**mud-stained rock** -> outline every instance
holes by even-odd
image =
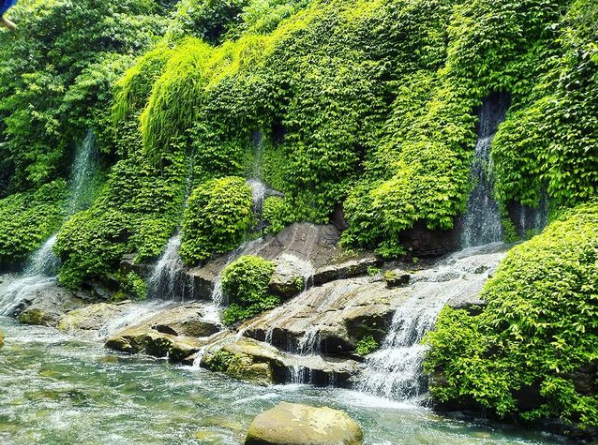
[[[382,260],[374,255],[370,254],[363,254],[354,258],[350,258],[320,267],[315,272],[313,276],[313,281],[314,285],[321,285],[336,280],[350,278],[365,275],[381,266]]]
[[[245,440],[245,445],[361,445],[363,441],[363,434],[359,425],[344,412],[325,407],[318,408],[305,405],[282,402],[275,407],[258,415],[251,424]]]
[[[320,386],[326,386],[333,383],[338,386],[342,386],[358,373],[361,365],[352,360],[318,356],[302,356],[286,353],[271,345],[249,338],[241,337],[231,332],[218,334],[208,340],[202,351],[200,366],[216,372],[221,372],[238,379],[264,385],[275,383],[308,383]]]

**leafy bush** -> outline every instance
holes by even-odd
[[[134,272],[129,272],[121,283],[121,291],[137,300],[143,300],[147,299],[148,293],[148,286],[146,282],[138,275]]]
[[[360,355],[363,356],[370,354],[380,348],[380,346],[376,340],[374,339],[372,335],[367,335],[357,342],[356,348],[355,352]]]
[[[578,422],[585,426],[598,426],[598,399],[595,387],[598,340],[598,313],[595,284],[598,277],[598,203],[594,202],[567,213],[538,236],[512,249],[480,296],[489,303],[481,314],[472,317],[464,310],[445,309],[441,314],[436,329],[427,336],[426,341],[431,347],[426,363],[426,370],[436,376],[431,391],[438,401],[463,403],[471,400],[502,417],[515,416],[523,419],[554,418]]]
[[[65,177],[68,173],[68,160],[72,153],[73,141],[78,140],[91,126],[101,135],[100,123],[110,106],[110,87],[131,63],[135,54],[147,48],[164,30],[164,11],[158,3],[145,0],[127,0],[114,4],[98,0],[56,0],[41,2],[21,1],[11,12],[20,26],[15,34],[1,33],[0,41],[0,140],[7,142],[0,147],[2,160],[11,171],[10,186],[12,190],[22,190],[32,186],[37,187],[58,177]]]
[[[223,314],[223,320],[225,324],[230,325],[242,320],[255,316],[280,304],[280,298],[268,294],[268,285],[275,268],[275,264],[260,257],[249,255],[240,258],[228,265],[222,273],[222,286],[224,294],[228,299],[229,305]]]
[[[7,264],[25,260],[29,254],[41,246],[44,241],[56,232],[65,213],[65,204],[67,188],[64,180],[59,180],[41,186],[37,191],[13,194],[6,198],[0,200],[0,264]]]
[[[235,177],[226,177],[219,179],[209,180],[194,190],[190,197],[183,221],[180,253],[183,260],[187,265],[194,264],[207,258],[214,253],[225,253],[233,250],[239,246],[245,235],[255,224],[252,208],[253,203],[251,190],[243,178]]]

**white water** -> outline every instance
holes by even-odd
[[[149,280],[149,293],[151,297],[165,299],[183,301],[188,300],[193,298],[193,280],[188,277],[185,273],[184,266],[179,251],[181,240],[179,232],[169,239],[165,250],[162,256],[154,267],[153,272]]]
[[[426,379],[421,369],[427,348],[420,343],[426,332],[433,328],[439,313],[449,300],[463,298],[477,298],[484,284],[504,256],[500,242],[492,245],[466,249],[451,256],[434,269],[424,271],[413,276],[412,291],[407,301],[396,312],[393,318],[391,327],[380,349],[368,357],[365,371],[361,374],[358,389],[363,392],[395,400],[417,400],[426,393],[427,385]]]
[[[508,98],[501,95],[491,97],[484,101],[479,114],[479,137],[475,149],[475,156],[472,166],[472,178],[476,181],[476,185],[469,198],[467,211],[463,220],[461,243],[462,247],[472,247],[500,241],[504,239],[499,206],[493,196],[491,149],[492,141],[497,131],[499,124],[504,120],[509,104]]]
[[[54,234],[35,252],[30,257],[28,263],[21,277],[9,276],[8,281],[0,286],[0,315],[14,315],[35,298],[43,294],[44,290],[57,284],[57,274],[60,263],[59,258],[54,254],[53,249],[58,236]],[[67,205],[68,215],[72,215],[86,204],[86,194],[96,172],[95,168],[96,148],[96,139],[91,129],[77,149],[71,170],[69,201]]]

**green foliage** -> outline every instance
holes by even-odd
[[[263,209],[263,220],[267,225],[265,231],[267,233],[271,233],[275,234],[283,230],[287,223],[292,222],[292,219],[288,217],[289,213],[288,205],[283,198],[276,196],[269,196],[264,200]]]
[[[356,348],[355,352],[359,355],[364,356],[370,354],[380,348],[380,346],[376,340],[374,339],[372,335],[367,335],[357,342]]]
[[[260,257],[249,255],[240,258],[227,266],[222,273],[222,289],[230,304],[223,313],[223,321],[227,325],[255,316],[280,304],[280,298],[268,294],[268,285],[275,268],[275,264]]]
[[[148,293],[148,285],[139,275],[134,272],[129,272],[124,278],[121,284],[120,290],[126,294],[131,296],[137,300],[143,300],[147,299]]]
[[[252,208],[252,195],[251,190],[243,178],[235,177],[225,177],[225,178],[209,180],[194,190],[190,197],[183,221],[180,253],[183,260],[186,264],[194,264],[207,258],[214,253],[223,253],[231,251],[238,247],[246,234],[255,224]]]
[[[433,397],[442,402],[472,400],[500,416],[514,416],[527,420],[542,418],[558,418],[594,427],[598,425],[598,400],[595,388],[595,369],[598,362],[598,310],[596,304],[598,269],[598,203],[594,202],[567,213],[551,225],[540,235],[512,249],[480,296],[489,303],[480,315],[471,316],[464,310],[444,309],[438,321],[436,330],[427,336],[426,341],[431,347],[426,363],[426,371],[441,376],[432,388]],[[520,398],[525,393],[526,401]]]
[[[164,19],[158,13],[163,12],[156,3],[148,0],[127,0],[114,4],[98,0],[84,0],[73,2],[66,0],[37,1],[24,0],[11,10],[11,16],[20,26],[15,34],[0,33],[0,140],[5,141],[0,147],[4,168],[10,169],[10,190],[21,190],[45,183],[68,174],[68,162],[74,143],[92,126],[101,134],[100,126],[111,100],[110,87],[130,64],[135,53],[147,47],[164,28]]]
[[[66,182],[62,180],[57,180],[51,183],[43,185],[36,192],[17,193],[0,200],[0,264],[4,265],[14,262],[25,260],[28,255],[35,250],[56,231],[65,213],[64,207],[67,191]]]

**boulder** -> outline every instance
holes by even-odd
[[[340,411],[325,407],[318,408],[305,405],[282,402],[275,407],[258,415],[251,424],[245,440],[245,445],[360,445],[363,441],[363,436],[360,426],[345,413]]]
[[[55,327],[63,315],[68,312],[86,305],[91,301],[91,297],[88,293],[81,291],[74,293],[60,286],[54,282],[43,286],[37,287],[33,287],[33,289],[26,299],[22,300],[20,307],[15,313],[18,313],[18,321],[24,324],[49,326]]]
[[[240,328],[244,335],[262,341],[267,341],[275,346],[288,352],[308,354],[314,352],[340,356],[351,356],[355,349],[357,342],[366,335],[372,335],[378,340],[383,338],[397,307],[404,302],[409,293],[409,288],[398,288],[388,289],[383,282],[373,282],[369,276],[336,281],[312,288],[275,309],[244,323]]]
[[[313,284],[317,286],[336,280],[349,278],[366,275],[373,270],[377,269],[382,263],[381,259],[372,254],[362,254],[362,255],[332,264],[329,264],[319,268],[315,272],[313,276]]]
[[[384,281],[389,289],[390,288],[404,286],[408,285],[410,281],[411,275],[401,270],[387,270],[384,275]]]
[[[143,320],[136,324],[126,327],[112,335],[107,340],[105,346],[110,349],[130,353],[145,353],[158,357],[166,357],[175,362],[181,362],[191,355],[197,352],[204,343],[199,337],[207,337],[217,332],[221,329],[219,322],[214,320],[210,315],[210,306],[200,301],[163,308],[152,314],[147,315]]]
[[[118,318],[123,315],[130,305],[130,302],[123,302],[118,304],[103,303],[99,303],[83,307],[69,312],[60,318],[58,325],[59,329],[65,331],[81,330],[84,331],[98,331],[103,328],[107,324],[109,320]]]
[[[188,270],[187,274],[193,284],[193,293],[195,299],[204,300],[211,300],[212,293],[221,273],[228,261],[227,256],[220,256],[208,262],[203,266],[194,268]]]
[[[300,356],[286,353],[269,344],[240,336],[230,332],[218,334],[209,340],[203,349],[200,365],[209,370],[226,374],[231,377],[263,385],[268,385],[274,383],[309,383],[319,386],[326,386],[333,383],[338,386],[342,386],[358,373],[360,366],[356,361],[315,355],[307,356]]]
[[[126,329],[107,339],[104,347],[114,350],[133,354],[136,353],[144,353],[159,358],[166,357],[173,362],[181,362],[191,355],[199,351],[204,342],[192,337],[165,334],[154,330],[134,327]]]

